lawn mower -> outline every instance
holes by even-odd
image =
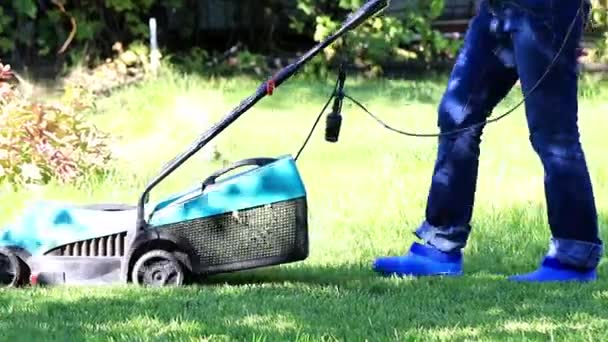
[[[259,86],[253,95],[244,100],[226,116],[199,137],[186,151],[168,163],[145,188],[136,205],[105,204],[85,205],[45,202],[29,207],[19,220],[0,231],[0,287],[16,287],[28,285],[97,284],[132,283],[144,286],[178,286],[183,284],[190,275],[211,275],[302,261],[309,255],[307,197],[305,188],[293,157],[286,155],[275,158],[252,158],[237,162],[208,176],[203,182],[188,190],[154,203],[149,202],[149,195],[155,187],[260,100],[269,95],[286,80],[298,72],[303,65],[336,40],[388,6],[388,0],[370,0],[346,19],[340,29],[319,43],[293,63],[287,66]],[[339,129],[339,120],[332,116],[333,130]],[[242,171],[231,175],[237,168]]]

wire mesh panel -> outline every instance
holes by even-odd
[[[305,198],[295,200],[280,202],[212,217],[182,222],[159,228],[167,231],[174,236],[187,240],[197,255],[202,271],[219,272],[252,267],[259,267],[279,263],[300,260],[307,256],[308,250],[308,237]]]

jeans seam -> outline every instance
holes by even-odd
[[[434,226],[425,220],[419,228],[414,231],[414,235],[425,242],[444,252],[450,252],[462,249],[466,247],[471,228],[467,226]],[[458,239],[454,236],[447,236],[442,234],[444,229],[456,229],[461,231],[452,231],[451,234],[455,234],[460,233],[465,235]]]
[[[599,244],[585,241],[581,241],[569,239],[565,239],[553,238],[551,242],[555,251],[555,257],[563,262],[588,268],[596,268],[603,255],[603,244]]]

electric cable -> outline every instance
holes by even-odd
[[[408,132],[396,129],[390,126],[381,120],[375,115],[368,110],[365,106],[355,99],[347,94],[343,96],[351,101],[369,115],[380,124],[391,131],[404,135],[414,137],[439,137],[456,134],[483,126],[490,123],[495,123],[511,114],[524,104],[529,97],[534,93],[549,74],[552,68],[556,65],[558,60],[561,56],[569,40],[575,26],[578,18],[581,14],[584,6],[584,0],[581,0],[581,3],[574,18],[571,23],[564,39],[558,51],[549,65],[543,74],[527,94],[524,93],[522,100],[512,108],[504,113],[494,118],[485,120],[482,122],[458,129],[456,129],[441,133],[416,133]]]
[[[387,124],[375,115],[360,102],[345,93],[342,95],[351,101],[382,126],[391,131],[404,135],[412,137],[439,137],[456,134],[483,126],[489,123],[495,123],[511,114],[524,104],[529,97],[534,93],[549,74],[561,56],[573,32],[577,20],[581,15],[584,8],[584,4],[585,0],[581,0],[580,5],[575,16],[569,26],[569,28],[561,45],[551,62],[544,72],[527,94],[525,92],[521,101],[509,110],[495,118],[487,119],[482,122],[462,128],[440,133],[417,133],[409,132],[397,129]],[[337,80],[332,94],[315,121],[313,126],[295,158],[296,161],[307,145],[319,122],[322,116],[336,94],[339,82],[339,80]]]
[[[317,117],[313,125],[313,126],[304,142],[294,159],[294,161],[297,161],[299,157],[307,145],[315,130],[321,118],[330,104],[333,99],[336,95],[339,83],[339,80],[337,80],[333,90],[332,94],[327,101],[327,102]]]

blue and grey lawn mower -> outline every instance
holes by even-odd
[[[337,39],[386,7],[389,0],[371,0],[348,17],[340,29],[259,87],[256,92],[206,132],[185,152],[172,161],[150,182],[141,195],[137,205],[98,205],[80,206],[62,203],[43,203],[30,207],[20,220],[0,231],[0,286],[9,287],[36,285],[133,283],[146,286],[169,286],[182,285],[192,275],[202,276],[271,266],[305,260],[309,254],[307,197],[305,187],[292,156],[273,158],[254,158],[240,161],[211,175],[194,188],[156,203],[149,203],[149,193],[161,182],[260,100],[293,75],[306,63]],[[246,167],[250,169],[229,175],[232,171]]]

